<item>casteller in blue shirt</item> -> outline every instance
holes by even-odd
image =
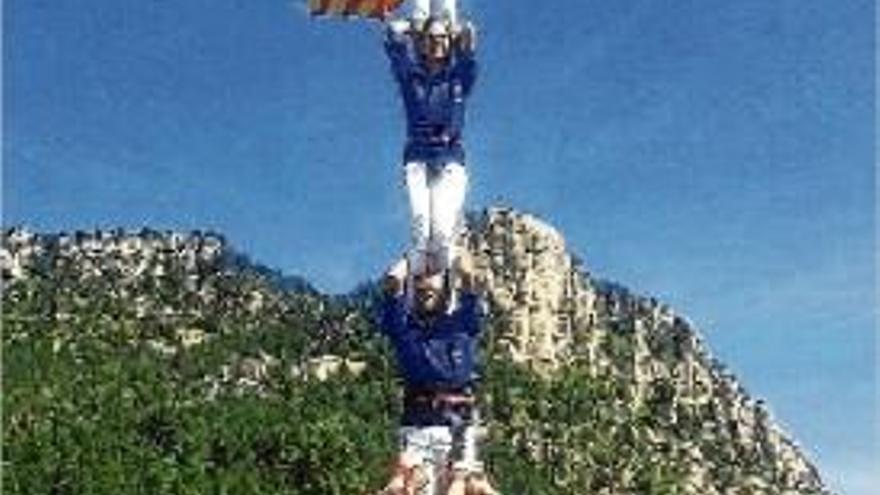
[[[421,29],[405,28],[390,23],[387,33],[385,47],[405,105],[407,124],[407,143],[404,155],[405,162],[423,162],[435,165],[453,162],[464,164],[465,155],[461,137],[464,125],[465,103],[476,81],[477,66],[474,56],[474,27],[467,22],[459,29],[453,29],[442,19],[429,19]]]
[[[386,280],[386,294],[381,307],[380,322],[381,328],[390,339],[407,389],[417,390],[460,391],[470,388],[476,378],[477,346],[483,318],[482,302],[470,283],[463,284],[457,295],[457,304],[449,311],[448,282],[442,273],[432,276],[417,276],[414,283],[415,289],[411,304],[401,289],[404,278],[397,278],[390,275]]]
[[[388,297],[383,303],[381,321],[382,328],[393,344],[400,369],[407,387],[420,389],[461,390],[470,387],[474,379],[477,350],[477,340],[480,330],[480,303],[477,295],[469,292],[462,292],[459,297],[459,306],[449,313],[444,312],[432,317],[424,318],[406,308],[405,296]]]

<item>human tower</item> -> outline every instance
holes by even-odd
[[[469,256],[455,247],[463,229],[463,212],[468,182],[462,134],[465,118],[465,105],[476,81],[475,30],[473,24],[459,17],[455,0],[412,0],[409,16],[394,16],[404,0],[309,0],[312,14],[373,17],[383,21],[385,29],[384,45],[405,109],[407,137],[403,153],[403,170],[411,214],[411,243],[405,255],[388,270],[383,282],[384,298],[380,308],[379,324],[393,345],[404,387],[403,412],[398,432],[400,452],[383,495],[473,495],[497,493],[489,485],[477,452],[479,426],[476,384],[477,343],[480,332],[483,303],[470,268]]]

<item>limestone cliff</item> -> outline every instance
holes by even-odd
[[[594,376],[612,376],[628,385],[633,408],[650,400],[661,407],[656,411],[664,416],[664,426],[653,432],[657,438],[677,439],[670,443],[687,461],[688,493],[825,493],[818,472],[798,447],[771,418],[762,401],[753,399],[710,353],[697,328],[667,306],[651,298],[635,296],[621,286],[593,279],[568,251],[563,237],[552,227],[534,217],[508,209],[491,209],[473,223],[467,243],[476,260],[477,272],[486,285],[493,314],[496,343],[511,360],[529,366],[547,377],[565,366],[584,365]]]

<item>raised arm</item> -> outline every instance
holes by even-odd
[[[472,335],[477,335],[482,329],[484,314],[483,302],[480,293],[484,291],[483,284],[474,272],[472,256],[464,251],[456,261],[454,268],[459,287],[459,306],[457,310],[460,321],[466,332]]]
[[[457,76],[461,82],[463,91],[466,97],[470,93],[477,77],[477,65],[475,56],[476,44],[476,29],[472,22],[464,21],[458,28],[454,39],[455,67],[455,71]]]
[[[393,338],[398,336],[404,331],[406,322],[406,313],[404,287],[408,269],[406,260],[402,259],[389,269],[382,282],[383,298],[380,308],[379,321],[382,331]]]
[[[413,62],[410,48],[411,42],[411,26],[409,21],[401,19],[398,19],[387,22],[386,26],[385,43],[385,49],[391,63],[393,72],[398,80],[405,80],[411,69]]]

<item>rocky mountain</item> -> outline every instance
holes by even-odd
[[[792,440],[773,421],[764,403],[751,397],[731,373],[711,355],[698,330],[689,321],[655,299],[635,295],[622,286],[595,279],[569,254],[562,236],[551,227],[533,217],[505,209],[490,210],[475,224],[467,244],[477,257],[496,316],[496,342],[504,356],[551,376],[563,367],[581,367],[594,377],[613,377],[624,384],[629,407],[647,406],[658,423],[650,428],[649,441],[665,445],[680,460],[684,475],[682,487],[689,493],[821,493],[825,491],[817,471]]]
[[[375,295],[368,284],[348,297],[320,295],[305,282],[253,264],[214,233],[98,231],[47,235],[12,228],[4,233],[0,252],[3,292],[5,486],[12,493],[125,493],[136,491],[319,493],[367,492],[381,486],[392,445],[400,391],[386,344],[372,324],[371,309]],[[504,493],[691,493],[695,494],[828,493],[815,467],[773,420],[763,402],[753,399],[711,354],[694,325],[662,303],[593,277],[568,251],[562,235],[538,219],[509,209],[491,209],[472,219],[464,245],[473,253],[490,309],[484,344],[483,410],[488,432],[484,450],[488,468]]]

